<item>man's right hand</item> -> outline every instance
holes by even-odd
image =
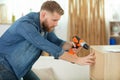
[[[84,65],[91,65],[95,64],[95,58],[96,58],[94,53],[91,53],[87,56],[83,57],[79,57],[76,61],[75,63],[77,64]]]
[[[78,57],[75,53],[74,55],[67,53],[69,52],[64,52],[59,58],[73,63],[81,65],[91,65],[95,63],[95,54],[94,53],[90,53],[88,56],[82,57]]]

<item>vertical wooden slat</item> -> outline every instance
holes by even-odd
[[[75,20],[74,18],[75,31],[75,35],[77,35],[77,26],[78,28],[77,23],[77,0],[74,0],[74,16]]]
[[[105,16],[104,12],[105,14],[104,9],[104,0],[102,0],[101,5],[100,9],[101,8],[102,15],[100,15],[104,17],[100,17],[103,19],[101,20],[102,26],[105,26]],[[103,34],[104,36],[103,39],[104,43],[103,41],[103,44],[107,44],[108,43],[107,40],[107,35],[104,35],[105,34],[107,34],[106,31],[106,27],[103,27],[104,28],[103,31],[104,34]]]
[[[99,44],[100,36],[100,34],[97,34],[99,33],[100,29],[99,18],[99,0],[96,0],[95,5],[95,21],[96,25],[95,26],[95,30],[97,33],[95,33],[95,37],[97,37],[95,39],[96,43],[94,44]]]
[[[69,21],[69,27],[67,28],[71,28],[68,30],[70,31],[69,34],[69,40],[71,39],[73,35],[80,35],[78,36],[82,38],[87,42],[89,43],[87,44],[94,45],[98,45],[102,44],[103,45],[107,44],[106,29],[105,23],[104,12],[104,0],[69,0],[69,16],[70,14]]]
[[[83,4],[83,0],[81,0],[80,5],[80,22],[81,20],[80,30],[81,34],[80,32],[80,37],[83,37],[83,11],[84,13]]]
[[[85,12],[86,8],[85,10],[86,5],[85,4],[86,0],[83,0],[83,11],[82,9],[83,13],[83,37],[81,38],[85,39],[85,22],[86,24],[85,18],[85,16],[86,12],[85,14],[86,10]]]
[[[94,12],[93,5],[93,0],[90,0],[90,31],[89,29],[90,33],[90,44],[93,44],[94,40],[93,35],[94,37],[93,28],[93,13],[94,15],[93,10]]]
[[[90,37],[89,39],[90,35],[90,0],[87,0],[88,13],[87,15],[88,15],[87,19],[88,17],[87,22],[88,20],[87,25],[87,42],[90,43]]]
[[[82,25],[82,21],[81,14],[81,10],[82,6],[81,8],[82,5],[81,0],[77,0],[79,1],[79,15],[78,13],[79,19],[79,25],[78,23],[79,27],[78,26],[79,33],[77,34],[81,37],[83,36],[81,35],[82,33],[82,27],[81,29]]]
[[[87,6],[87,0],[84,0],[84,11],[85,9],[84,16],[84,37],[83,37],[86,41],[87,33],[87,15],[88,11]]]

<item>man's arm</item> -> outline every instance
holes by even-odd
[[[68,52],[64,52],[59,58],[70,62],[82,65],[90,65],[95,63],[95,57],[94,53],[90,53],[88,56],[83,57],[79,57],[75,54],[73,55],[69,53],[69,49],[71,49],[73,45],[76,46],[71,42],[65,42],[62,47],[64,50],[68,50]],[[75,49],[74,50],[77,54],[77,49]]]
[[[35,26],[36,25],[34,25],[30,22],[29,22],[25,21],[27,22],[22,22],[20,25],[16,25],[16,26],[20,26],[16,28],[16,34],[22,37],[24,37],[24,39],[25,39],[33,45],[40,49],[41,50],[48,52],[48,53],[56,58],[58,58],[64,51],[62,48],[56,45],[50,41],[41,36],[40,32],[39,32]]]
[[[65,41],[57,37],[55,33],[54,32],[50,32],[49,34],[48,32],[47,38],[49,41],[60,47],[62,47],[65,42]]]

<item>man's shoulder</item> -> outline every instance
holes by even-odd
[[[39,17],[38,16],[38,13],[36,12],[31,12],[22,17],[17,20],[18,23],[24,22],[28,22],[33,23],[35,22],[35,18]]]
[[[28,12],[30,13],[26,14],[26,16],[30,16],[37,15],[40,13],[38,12]]]

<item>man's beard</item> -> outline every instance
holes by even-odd
[[[54,26],[50,26],[52,27],[48,26],[46,19],[42,24],[44,32],[45,31],[50,32],[54,30]]]

